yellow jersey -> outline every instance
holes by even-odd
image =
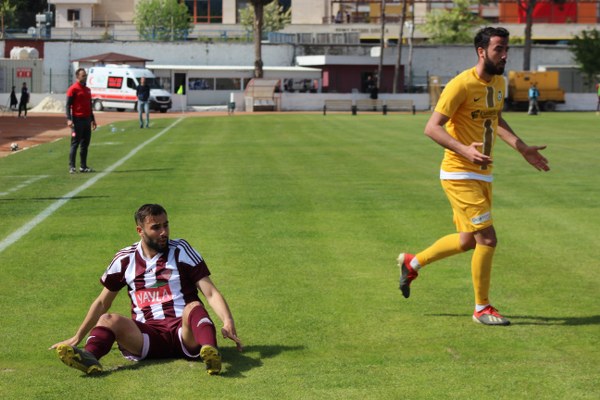
[[[474,67],[463,72],[452,79],[444,89],[434,110],[450,118],[445,127],[447,131],[453,138],[466,145],[478,142],[484,143],[480,151],[487,155],[492,155],[493,146],[496,140],[499,115],[502,110],[504,102],[505,83],[504,76],[494,75],[490,82],[486,82],[479,77]],[[446,149],[442,163],[440,175],[441,179],[475,179],[487,181],[492,181],[492,164],[485,167],[477,165],[451,150]]]

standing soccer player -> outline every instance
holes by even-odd
[[[440,174],[441,183],[451,205],[458,233],[443,236],[429,247],[417,254],[401,253],[397,259],[400,270],[400,289],[405,298],[410,297],[410,284],[418,275],[421,268],[440,259],[470,250],[474,250],[471,261],[471,270],[475,296],[474,320],[485,325],[510,325],[509,320],[501,315],[490,303],[489,295],[492,261],[497,243],[492,217],[492,149],[497,136],[522,155],[537,170],[549,171],[548,161],[539,153],[547,146],[529,146],[518,137],[503,118],[501,112],[504,100],[505,81],[502,76],[507,61],[509,33],[506,29],[487,27],[480,30],[475,36],[474,43],[478,58],[477,65],[463,72],[450,81],[443,91],[434,111],[425,128],[425,134],[445,149]]]
[[[165,209],[157,204],[147,204],[140,207],[134,216],[140,241],[117,252],[101,279],[104,288],[91,305],[87,314],[73,337],[53,345],[60,359],[67,365],[89,374],[100,373],[102,369],[99,359],[108,353],[116,341],[124,357],[137,361],[144,359],[169,358],[201,359],[205,364],[208,375],[218,374],[221,369],[221,357],[218,351],[214,324],[198,295],[199,289],[223,324],[221,331],[223,337],[235,341],[239,352],[244,348],[237,335],[233,318],[226,301],[209,277],[210,273],[201,255],[183,239],[169,239],[169,224]],[[131,318],[108,312],[119,291],[126,287],[131,301]],[[89,331],[89,336],[83,350],[76,347]]]
[[[76,172],[75,165],[77,149],[80,147],[80,167],[79,171],[83,173],[94,172],[87,164],[88,147],[91,141],[91,131],[97,129],[92,107],[92,103],[91,90],[86,86],[87,74],[84,68],[79,68],[76,72],[76,82],[68,88],[66,106],[67,125],[72,129],[70,150],[69,157],[69,171],[72,175]]]

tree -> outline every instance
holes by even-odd
[[[537,3],[537,0],[517,0],[518,7],[525,12],[525,27],[524,36],[525,38],[523,52],[523,70],[528,72],[531,68],[531,59],[532,37],[533,16],[533,12],[535,7]]]
[[[263,30],[267,32],[276,32],[281,30],[286,26],[291,23],[291,8],[286,11],[284,9],[277,1],[273,1],[265,6],[263,10]],[[239,11],[240,15],[240,24],[244,27],[247,32],[252,32],[254,28],[255,12],[253,4],[248,4],[247,6]]]
[[[12,19],[15,13],[16,9],[16,5],[12,5],[9,0],[0,0],[0,38],[4,38],[5,26],[5,17],[8,19]]]
[[[16,7],[16,9],[12,15],[5,17],[5,27],[17,28],[21,30],[36,26],[36,14],[42,13],[48,10],[48,5],[47,0],[10,0],[10,3]],[[0,0],[1,4],[4,0]]]
[[[591,86],[597,80],[600,73],[600,32],[595,29],[588,31],[582,31],[580,35],[575,36],[570,45],[570,49],[574,56],[575,60],[581,67],[581,69],[588,78],[588,82]]]
[[[383,73],[383,64],[385,44],[385,21],[386,17],[385,12],[386,2],[385,0],[381,0],[380,9],[381,28],[380,39],[380,53],[378,66],[378,70],[376,80],[376,86],[378,92],[381,88],[382,77]]]
[[[278,1],[268,0],[250,0],[250,3],[245,10],[240,10],[240,16],[241,22],[249,32],[249,27],[252,26],[254,45],[255,60],[254,65],[254,78],[263,78],[262,45],[262,33],[265,28],[270,32],[281,30],[287,24],[291,23],[291,9],[286,12],[284,12]]]
[[[398,50],[396,62],[394,71],[393,86],[392,93],[396,94],[398,85],[400,78],[401,60],[403,41],[405,21],[406,20],[407,0],[402,0],[402,13],[400,21],[400,31],[398,41]]]
[[[140,37],[147,40],[155,40],[166,41],[181,40],[186,38],[192,28],[191,17],[185,3],[177,0],[140,0],[136,7],[134,21]]]
[[[483,24],[483,20],[470,11],[470,6],[476,3],[474,0],[455,0],[453,8],[447,9],[440,12],[433,12],[427,15],[423,29],[430,34],[429,41],[432,43],[446,44],[465,43],[471,43],[473,39],[473,28]]]

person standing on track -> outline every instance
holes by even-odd
[[[146,81],[145,77],[140,77],[140,84],[136,88],[137,102],[138,114],[139,118],[140,128],[144,128],[144,120],[143,116],[145,112],[145,124],[146,128],[149,128],[149,108],[150,88]]]
[[[75,72],[76,82],[68,88],[66,106],[67,125],[71,128],[71,143],[69,157],[69,172],[73,175],[76,171],[76,156],[77,150],[80,146],[80,167],[79,172],[84,173],[95,171],[87,165],[88,150],[91,140],[92,131],[97,127],[93,113],[91,91],[86,85],[87,75],[85,69],[80,68]]]
[[[10,105],[9,109],[12,111],[16,110],[18,105],[18,102],[17,97],[15,91],[15,86],[12,86],[12,89],[10,95]]]
[[[21,96],[18,108],[18,116],[20,119],[22,111],[24,114],[23,118],[27,118],[27,106],[29,102],[30,98],[30,93],[26,83],[24,82],[23,81],[21,92]]]
[[[470,250],[474,250],[471,261],[471,271],[475,297],[474,321],[487,325],[509,325],[510,321],[501,315],[490,303],[489,296],[492,262],[497,243],[492,216],[492,149],[497,136],[522,155],[527,162],[537,169],[543,171],[549,171],[548,160],[539,153],[547,146],[528,146],[516,135],[502,116],[505,82],[502,76],[507,61],[509,33],[506,29],[488,27],[480,30],[475,36],[474,43],[478,58],[477,65],[463,72],[450,81],[443,91],[435,109],[425,127],[425,134],[445,149],[440,174],[441,183],[452,207],[457,233],[446,235],[439,239],[429,247],[415,255],[402,252],[397,259],[400,270],[400,289],[405,298],[410,297],[410,283],[419,276],[420,269],[435,261]]]
[[[207,265],[199,253],[184,239],[169,239],[169,223],[166,210],[158,204],[145,204],[136,211],[134,217],[140,241],[118,251],[100,280],[104,288],[92,304],[74,336],[51,346],[66,365],[89,374],[101,373],[103,369],[98,359],[109,353],[115,341],[124,356],[130,360],[139,361],[143,359],[182,358],[189,360],[202,360],[209,375],[219,374],[221,370],[221,356],[217,348],[216,330],[213,322],[198,295],[198,290],[202,293],[223,324],[221,334],[235,342],[238,350],[242,352],[243,346],[237,335],[233,317],[225,299],[212,282]],[[108,312],[119,291],[125,287],[131,301],[131,318]],[[89,336],[83,350],[76,346],[89,331]]]

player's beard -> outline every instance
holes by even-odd
[[[169,239],[168,237],[165,238],[164,245],[162,245],[159,241],[151,239],[148,235],[144,234],[143,239],[145,244],[150,248],[160,253],[165,253],[168,251]]]
[[[484,70],[487,74],[494,75],[501,75],[504,73],[505,67],[505,62],[503,62],[493,63],[487,56],[487,52],[484,61]]]

